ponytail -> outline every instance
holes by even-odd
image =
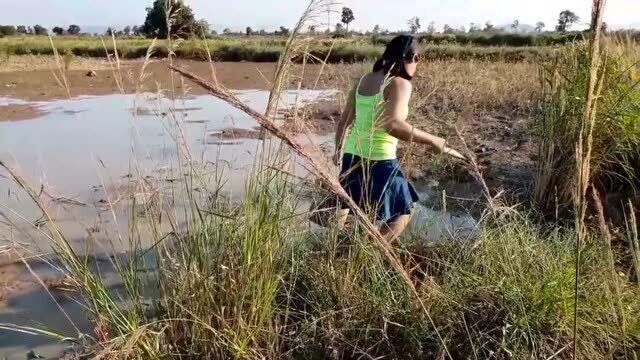
[[[385,75],[390,74],[393,69],[395,73],[399,67],[399,66],[403,66],[401,61],[395,61],[387,59],[381,58],[377,60],[373,67],[373,72],[384,71]]]

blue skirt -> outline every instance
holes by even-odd
[[[375,161],[363,159],[358,156],[344,153],[340,178],[340,183],[353,200],[365,211],[371,214],[376,214],[377,221],[384,222],[392,222],[401,216],[410,214],[414,205],[419,199],[417,192],[412,184],[404,177],[397,160],[391,160]]]

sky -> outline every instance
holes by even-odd
[[[556,22],[559,12],[566,9],[576,12],[584,23],[589,21],[591,0],[341,0],[342,5],[352,8],[356,18],[350,28],[362,30],[372,29],[377,24],[390,30],[402,30],[407,28],[407,19],[416,16],[420,17],[424,28],[433,20],[439,29],[445,24],[457,27],[489,21],[496,25],[510,24],[517,18],[521,24],[534,24],[539,21],[545,22],[550,30]],[[0,0],[0,24],[41,24],[47,27],[58,25],[67,26],[71,24],[120,27],[144,23],[145,9],[153,0]],[[194,10],[196,17],[205,19],[218,31],[228,27],[234,30],[242,30],[249,26],[257,30],[262,28],[273,30],[282,25],[291,27],[308,4],[308,0],[185,0]],[[632,26],[640,29],[640,0],[608,0],[605,20],[612,28]],[[333,14],[331,23],[339,22],[339,14]],[[319,21],[326,26],[327,21],[324,15]]]

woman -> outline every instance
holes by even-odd
[[[432,150],[445,153],[461,159],[466,159],[460,153],[447,147],[445,140],[415,128],[407,122],[412,86],[411,81],[416,72],[418,58],[416,41],[413,36],[402,35],[393,39],[388,45],[381,59],[376,62],[371,73],[365,74],[351,92],[340,121],[337,126],[335,164],[339,165],[344,142],[344,154],[342,158],[341,184],[354,201],[365,210],[376,214],[377,222],[381,224],[380,231],[388,242],[394,242],[409,224],[414,203],[418,201],[418,196],[414,187],[406,179],[400,169],[396,156],[398,140],[428,145]],[[343,207],[339,215],[339,225],[343,227],[350,210]]]

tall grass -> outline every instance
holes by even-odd
[[[545,92],[542,118],[539,125],[540,145],[537,183],[535,200],[545,215],[555,214],[556,218],[572,212],[576,231],[573,306],[572,358],[578,358],[579,344],[583,341],[581,331],[582,315],[579,310],[583,300],[581,283],[584,249],[589,238],[587,220],[587,214],[591,207],[587,197],[589,189],[593,189],[595,209],[598,213],[599,223],[607,248],[613,293],[617,301],[621,297],[615,276],[616,272],[611,247],[612,239],[607,225],[600,195],[596,189],[601,189],[605,201],[609,192],[617,191],[616,185],[628,190],[635,190],[638,181],[633,164],[640,158],[640,136],[635,125],[629,126],[628,118],[638,119],[640,115],[638,97],[637,64],[640,59],[630,44],[601,39],[601,27],[605,4],[605,0],[594,0],[591,25],[590,43],[568,47],[552,62],[544,68],[543,88]],[[626,338],[626,318],[623,306],[619,302],[614,304],[621,334]],[[617,183],[610,181],[610,177],[616,177]],[[625,351],[625,358],[630,355]]]
[[[552,61],[542,68],[543,78],[544,100],[542,106],[542,116],[537,125],[540,140],[538,173],[536,187],[536,202],[545,214],[566,213],[572,206],[574,177],[566,174],[575,174],[579,164],[576,160],[576,150],[574,146],[578,141],[586,103],[590,58],[587,45],[577,45],[566,48]],[[640,128],[637,123],[640,112],[640,92],[637,65],[640,58],[634,48],[627,43],[603,40],[602,65],[595,76],[600,93],[594,100],[593,146],[589,157],[591,170],[587,181],[607,192],[621,188],[636,189],[638,182],[636,165],[640,155]]]
[[[149,250],[132,245],[129,255],[114,261],[127,291],[118,294],[108,290],[95,269],[79,256],[77,263],[67,250],[60,254],[68,266],[64,272],[80,292],[75,299],[87,307],[89,317],[96,325],[95,342],[89,350],[100,357],[135,359],[164,358],[312,359],[377,358],[381,357],[413,359],[438,358],[445,354],[435,331],[398,276],[361,230],[353,232],[347,244],[337,232],[318,233],[310,230],[301,211],[302,188],[291,180],[283,157],[258,159],[248,185],[247,198],[241,203],[232,203],[220,196],[209,202],[209,194],[194,195],[188,229],[175,228],[173,237],[163,241],[158,233],[157,246]],[[570,358],[574,270],[573,246],[576,233],[570,229],[544,229],[520,217],[511,217],[482,229],[476,247],[468,247],[456,242],[435,246],[413,245],[402,249],[402,259],[412,270],[412,278],[453,358]],[[597,359],[616,358],[640,346],[640,338],[630,330],[626,335],[620,329],[616,310],[618,301],[625,312],[625,328],[633,330],[640,321],[640,289],[630,280],[610,271],[605,242],[595,237],[586,242],[583,250],[578,353],[581,358]],[[131,234],[150,235],[147,225],[138,221]],[[188,173],[183,184],[199,183]],[[619,284],[619,293],[609,291],[614,280]],[[149,218],[157,218],[152,209]]]

